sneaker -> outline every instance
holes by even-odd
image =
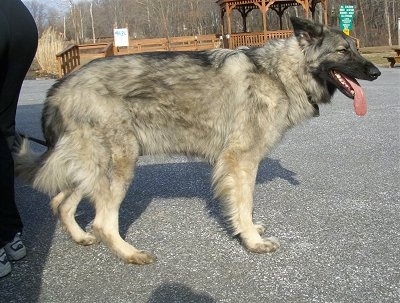
[[[12,241],[4,246],[4,249],[7,255],[8,260],[11,261],[17,261],[21,259],[26,256],[26,248],[22,241],[20,237],[22,233],[17,233]]]
[[[11,271],[11,266],[10,262],[9,262],[4,248],[1,248],[0,251],[0,278],[5,276],[9,274]]]

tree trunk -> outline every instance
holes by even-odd
[[[362,0],[358,0],[361,13],[362,20],[363,24],[363,35],[364,33],[363,37],[364,41],[367,41],[367,28],[365,16],[364,11],[363,5],[363,1]]]
[[[95,30],[94,25],[93,10],[93,2],[91,2],[90,5],[90,15],[91,19],[92,35],[93,43],[96,43]]]
[[[390,18],[388,9],[388,5],[387,0],[384,0],[384,13],[386,21],[387,28],[388,32],[388,42],[389,46],[392,46],[391,29],[390,22]]]

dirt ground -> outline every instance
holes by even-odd
[[[57,75],[48,73],[42,70],[36,59],[36,57],[33,61],[31,66],[25,78],[26,80],[45,79],[56,79],[57,77]]]

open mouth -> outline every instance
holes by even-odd
[[[338,89],[346,96],[354,100],[353,102],[355,111],[358,116],[362,116],[366,114],[367,109],[367,105],[365,96],[364,91],[361,87],[357,80],[335,70],[330,70],[329,75],[332,80],[335,84]]]
[[[354,79],[351,79],[343,74],[340,73],[335,70],[331,70],[329,73],[330,76],[340,91],[349,98],[354,99],[355,93],[355,92],[351,84],[351,82],[352,82],[359,86],[358,82]]]

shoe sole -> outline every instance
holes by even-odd
[[[9,261],[17,261],[25,257],[26,255],[26,248],[24,247],[16,251],[12,251],[10,254],[10,252],[6,250],[7,257]]]
[[[20,238],[19,237],[17,238],[18,239],[14,238],[14,242],[7,244],[4,248],[6,254],[9,261],[17,261],[25,257],[26,255],[26,248]]]
[[[5,265],[4,263],[4,266],[1,267],[3,267],[0,272],[0,278],[5,276],[11,273],[11,265],[8,261]]]

